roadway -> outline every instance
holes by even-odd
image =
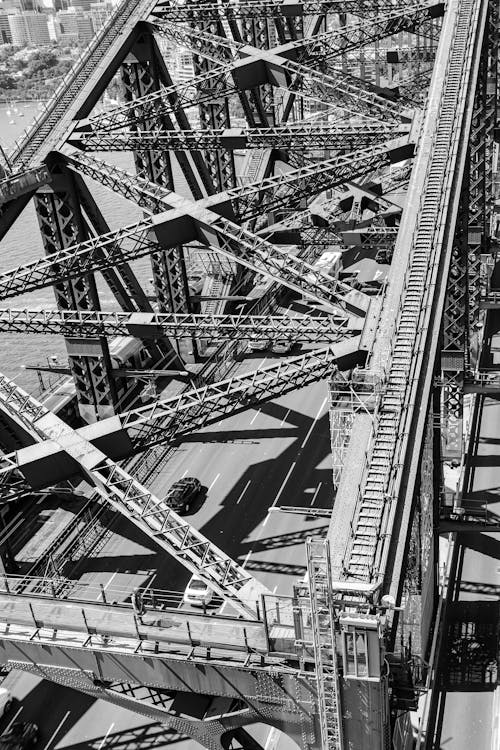
[[[152,491],[161,496],[177,478],[190,475],[198,477],[208,492],[189,517],[193,525],[254,574],[272,591],[289,595],[293,583],[306,569],[304,542],[307,536],[326,532],[327,519],[316,519],[269,510],[280,505],[326,507],[332,502],[332,475],[330,453],[330,438],[326,383],[322,381],[220,422],[193,435],[178,448],[151,485]],[[135,736],[134,732],[159,732],[142,718],[108,704],[104,707],[79,694],[48,683],[35,683],[30,675],[11,674],[6,681],[14,681],[14,694],[23,699],[20,718],[36,720],[42,731],[39,750],[51,750],[76,746],[97,750],[126,741],[127,747],[147,745],[147,738]],[[102,584],[109,593],[142,585],[183,592],[190,574],[122,516],[113,525],[111,534],[96,555],[80,564],[77,575],[83,581]],[[289,744],[275,733],[257,727],[254,732],[268,748],[285,748]],[[172,746],[179,750],[194,750],[198,743],[154,735],[155,747]],[[266,365],[275,355],[263,352],[254,354],[238,367],[242,371]],[[54,707],[49,716],[44,706],[49,704]],[[46,697],[43,702],[38,698],[40,691]],[[49,740],[60,724],[57,734]]]
[[[445,683],[438,720],[439,746],[448,750],[469,750],[472,746],[482,750],[500,750],[499,722],[500,718],[499,687],[495,690],[497,679],[494,663],[498,656],[500,627],[499,608],[500,578],[500,534],[471,532],[457,535],[456,545],[457,569],[451,606],[448,612],[445,641],[447,650],[442,669],[442,677]],[[490,511],[500,514],[500,400],[485,397],[480,416],[480,426],[474,454],[470,460],[472,493],[487,497]]]

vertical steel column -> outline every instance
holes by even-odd
[[[241,24],[241,33],[242,41],[258,49],[270,49],[271,44],[268,19],[264,17],[253,19],[243,17]],[[260,105],[261,119],[264,118],[264,124],[269,127],[275,126],[275,120],[273,88],[270,84],[266,84],[259,87],[253,93],[254,102],[258,101]]]
[[[491,252],[490,233],[494,194],[493,187],[493,160],[494,132],[497,122],[497,96],[498,24],[498,3],[494,0],[490,0],[487,32],[484,39],[474,103],[468,158],[470,174],[468,217],[468,245],[469,325],[471,329],[471,342],[473,349],[469,354],[471,367],[475,364],[477,344],[474,340],[477,336],[476,332],[480,325],[479,300],[481,292],[486,290],[485,263],[487,254]]]
[[[443,321],[443,340],[441,356],[442,400],[442,442],[443,460],[460,459],[462,454],[463,410],[463,380],[466,361],[466,353],[469,347],[468,304],[468,283],[467,208],[469,200],[468,175],[464,173],[464,181],[462,186],[461,199],[454,239]]]
[[[204,157],[216,190],[220,192],[236,186],[236,174],[234,158],[232,151],[214,150],[212,151],[204,151]],[[213,101],[199,103],[200,128],[205,129],[225,129],[230,128],[230,118],[229,103],[226,97],[222,98],[214,93]],[[189,25],[195,30],[204,31],[224,37],[226,36],[221,21],[216,21],[214,30],[214,22],[205,21],[202,17],[194,16]],[[201,54],[193,54],[194,73],[195,77],[209,73],[218,64],[206,58]],[[205,81],[204,87],[208,86]]]
[[[70,367],[74,379],[80,414],[88,423],[112,415],[116,401],[116,394],[107,342],[104,337],[88,338],[85,342],[66,339]],[[53,180],[51,188],[43,188],[35,197],[35,205],[45,251],[48,255],[86,240],[88,236],[73,178],[69,171],[57,164],[52,167]],[[54,286],[56,299],[59,309],[99,310],[99,301],[94,276],[89,274],[76,280],[62,281]]]
[[[169,311],[182,313],[190,312],[190,304],[183,250],[180,246],[167,249],[163,253],[152,256],[152,267],[156,294],[160,311]],[[131,53],[122,63],[121,71],[126,101],[130,102],[136,98],[160,90],[161,84],[152,36],[145,33],[138,41]],[[134,152],[134,156],[137,172],[153,182],[169,189],[174,189],[174,182],[169,152],[164,150],[145,150]],[[142,129],[146,130],[161,127],[163,118],[156,118],[153,122],[146,121],[140,126],[135,124],[130,126],[132,131],[140,135]],[[168,129],[170,124],[163,121],[163,128]]]

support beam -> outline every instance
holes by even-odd
[[[156,497],[91,443],[8,379],[0,373],[0,409],[31,426],[40,439],[39,445],[48,442],[65,454],[66,458],[96,490],[100,496],[178,560],[194,574],[198,575],[215,591],[246,617],[256,618],[255,610],[256,602],[266,589],[222,551],[168,507],[165,502]]]
[[[71,337],[104,336],[132,336],[142,339],[152,339],[189,337],[224,339],[258,337],[275,341],[284,339],[290,342],[303,342],[312,343],[323,342],[334,343],[364,326],[359,320],[337,317],[235,315],[155,313],[130,313],[66,310],[62,311],[50,310],[0,310],[0,332],[10,332],[61,335]]]

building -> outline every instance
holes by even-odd
[[[5,11],[0,11],[0,44],[7,44],[12,43],[12,36],[9,21],[9,14]]]
[[[48,16],[43,13],[39,13],[35,11],[25,11],[27,12],[13,14],[8,16],[11,35],[13,44],[17,46],[23,46],[30,45],[39,46],[49,44],[51,40],[48,27]]]
[[[74,41],[85,44],[89,43],[94,35],[94,29],[91,17],[86,13],[82,11],[77,11],[73,9],[68,9],[70,10],[58,12],[55,17],[54,23],[57,39],[62,42],[70,42]]]
[[[101,28],[113,12],[115,5],[109,0],[101,2],[93,2],[90,6],[90,15],[95,33]]]
[[[90,11],[90,7],[92,3],[92,0],[69,0],[68,9],[75,8],[73,9],[79,10]]]

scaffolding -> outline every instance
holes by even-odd
[[[349,379],[347,373],[336,371],[329,382],[329,406],[333,476],[333,487],[338,487],[352,426],[357,413],[369,414],[373,419],[379,403],[381,394],[381,383],[379,378],[372,373],[361,368],[354,368]]]

